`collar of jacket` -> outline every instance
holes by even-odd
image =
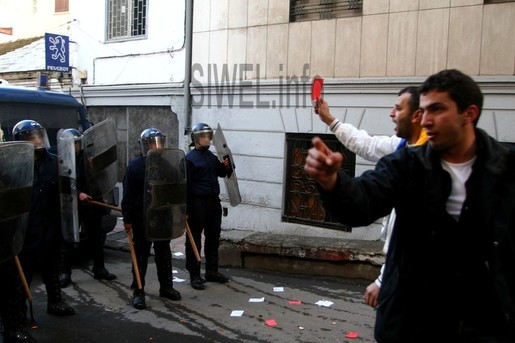
[[[495,140],[491,137],[482,129],[476,128],[475,130],[477,146],[477,150],[476,155],[478,159],[484,161],[485,169],[489,172],[497,175],[502,173],[506,169],[507,158],[511,151],[505,146]],[[426,169],[432,169],[435,163],[440,161],[440,155],[439,151],[432,149],[430,143],[428,143],[419,148],[412,148],[412,149]]]

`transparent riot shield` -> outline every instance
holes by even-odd
[[[234,160],[230,149],[228,146],[222,130],[222,129],[218,123],[217,128],[212,140],[214,144],[217,151],[218,157],[222,160],[228,158],[230,162],[231,170],[225,178],[224,176],[224,181],[228,194],[231,206],[236,206],[241,203],[241,197],[238,185],[237,177],[236,177]]]
[[[77,188],[76,167],[75,138],[72,134],[62,129],[57,132],[57,146],[59,166],[59,183],[60,193],[61,215],[61,223],[63,238],[68,242],[73,242],[78,243],[80,239],[79,236],[79,226],[78,205]]]
[[[34,147],[31,143],[21,142],[8,142],[4,143],[0,143],[0,247],[0,263],[13,257],[18,254],[22,249],[29,216],[31,196],[33,181],[34,159]]]
[[[87,180],[88,194],[94,197],[98,197],[103,196],[111,191],[116,186],[117,178],[117,159],[116,134],[114,125],[111,120],[105,120],[84,131],[82,140],[85,159],[85,173]]]
[[[169,240],[179,237],[184,233],[185,227],[186,203],[186,180],[185,155],[183,150],[167,148],[168,149],[150,150],[147,155],[146,163],[144,204],[146,236],[149,241]]]

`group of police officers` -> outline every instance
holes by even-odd
[[[92,250],[94,278],[102,280],[113,280],[117,278],[104,267],[103,236],[101,226],[102,208],[93,205],[106,200],[104,194],[116,180],[117,173],[108,170],[116,167],[116,142],[80,142],[85,138],[75,129],[60,130],[58,139],[73,141],[73,153],[69,154],[76,170],[69,169],[59,152],[59,157],[49,152],[50,145],[45,128],[33,120],[22,120],[13,127],[14,142],[0,142],[0,209],[0,274],[2,278],[0,285],[0,312],[3,326],[4,342],[36,342],[35,338],[26,330],[28,298],[32,317],[32,307],[29,288],[34,270],[40,270],[47,294],[47,313],[60,316],[74,315],[75,311],[63,298],[61,289],[71,284],[70,251],[79,240],[78,221],[86,227]],[[122,207],[124,226],[130,237],[134,236],[135,260],[133,264],[133,306],[138,309],[145,309],[144,281],[151,247],[153,243],[161,298],[180,300],[181,295],[173,286],[170,240],[183,234],[186,227],[190,230],[192,239],[186,241],[186,267],[190,274],[190,282],[193,289],[204,290],[206,281],[225,283],[230,279],[218,271],[218,250],[221,226],[221,210],[218,177],[228,176],[233,169],[227,156],[221,162],[209,149],[213,131],[207,124],[199,123],[192,128],[191,136],[193,149],[185,156],[183,150],[166,148],[166,137],[156,128],[144,129],[139,138],[141,155],[129,162],[124,176]],[[200,261],[194,251],[201,248],[201,236],[204,231],[206,271],[203,279],[200,274]],[[84,146],[98,146],[95,156],[84,154]],[[101,129],[95,136],[102,141]],[[77,203],[75,210],[69,205]]]

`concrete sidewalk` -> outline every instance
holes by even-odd
[[[384,261],[383,242],[377,241],[352,240],[318,237],[299,236],[236,230],[222,230],[219,253],[219,266],[224,267],[235,267],[263,269],[287,273],[363,279],[374,280],[379,273],[380,267]],[[129,252],[128,241],[121,218],[119,218],[116,227],[107,237],[105,247],[113,249],[117,249]],[[172,255],[174,260],[185,260],[185,245],[186,233],[171,242]]]

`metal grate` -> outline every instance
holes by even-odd
[[[290,22],[294,22],[314,20],[329,19],[361,15],[362,11],[363,0],[290,0]]]
[[[347,231],[350,231],[350,228],[340,224],[330,215],[326,212],[318,198],[319,194],[314,180],[307,176],[304,170],[305,159],[307,154],[308,149],[312,147],[311,140],[315,135],[311,134],[286,133],[287,154],[286,161],[287,164],[286,173],[283,221],[292,222]],[[319,135],[332,150],[341,152],[344,156],[344,162],[342,169],[345,173],[351,176],[355,176],[355,154],[351,152],[347,149],[338,141],[334,135]]]
[[[141,36],[146,34],[147,8],[147,0],[109,0],[109,14],[108,39],[125,38]]]

